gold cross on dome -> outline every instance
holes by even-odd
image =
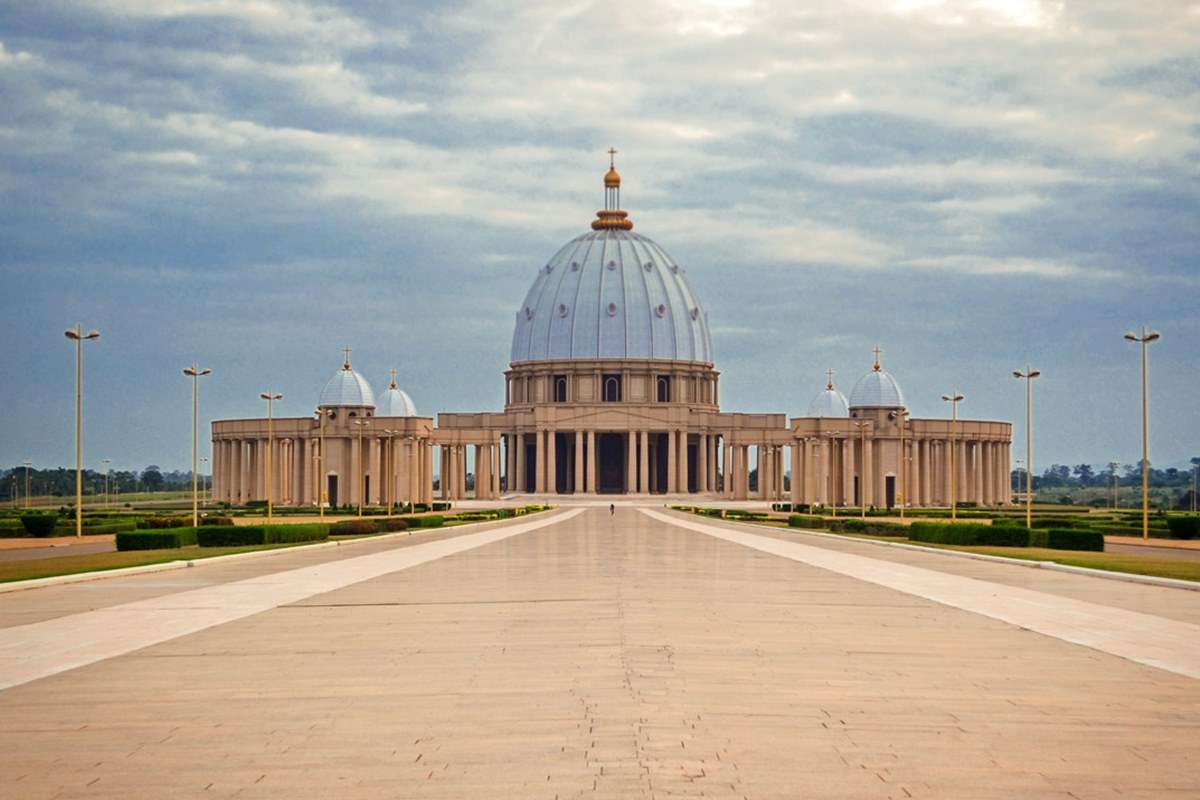
[[[341,349],[344,354],[344,360],[343,369],[350,370],[350,363],[349,356],[350,358],[351,349],[349,346],[345,346]]]
[[[882,352],[881,348],[877,344],[873,350],[875,358],[874,368],[876,371],[880,370],[880,356]]]
[[[610,168],[615,168],[615,155],[619,152],[612,147],[607,151],[610,156]]]
[[[397,382],[396,380],[398,372],[397,369],[394,368],[390,370],[391,379],[391,383],[389,388],[397,388]]]
[[[827,377],[827,389],[833,389],[833,384],[832,380],[834,372],[832,368],[826,369]]]

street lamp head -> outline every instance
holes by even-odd
[[[1145,336],[1144,342],[1149,343],[1155,341],[1160,338],[1160,333],[1152,331]]]
[[[1029,373],[1029,378],[1033,379],[1039,377],[1041,374],[1039,370],[1034,370]]]
[[[283,399],[283,395],[266,392],[260,394],[260,398],[266,400],[279,400]]]
[[[944,401],[953,402],[955,403],[964,400],[964,396],[957,393],[953,395],[943,395],[942,398]]]
[[[1025,377],[1023,373],[1019,370],[1013,370],[1012,372],[1013,378],[1020,379]]]

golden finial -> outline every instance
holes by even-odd
[[[350,357],[351,348],[349,346],[345,346],[341,349],[344,354],[343,370],[349,370],[351,369],[349,357]]]
[[[875,371],[881,371],[880,356],[882,352],[881,348],[877,344],[873,350],[875,358],[873,369]]]
[[[388,389],[397,389],[398,387],[396,378],[397,378],[398,371],[394,368],[390,370],[391,381]]]
[[[826,370],[827,376],[827,390],[833,390],[833,377],[834,371],[830,368]]]
[[[615,167],[615,154],[619,151],[610,147],[607,152],[610,156],[610,170],[604,175],[605,197],[605,208],[597,213],[597,219],[593,221],[591,226],[595,230],[613,229],[622,230],[630,230],[634,227],[632,221],[628,219],[628,213],[620,208],[620,188],[621,178]]]

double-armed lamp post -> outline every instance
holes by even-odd
[[[1026,527],[1031,528],[1032,478],[1032,453],[1031,449],[1032,435],[1032,419],[1031,415],[1032,395],[1032,381],[1041,375],[1039,370],[1031,369],[1028,364],[1024,371],[1013,370],[1013,378],[1026,380],[1026,451],[1025,466],[1026,488]]]
[[[266,464],[267,468],[267,523],[271,524],[273,512],[273,491],[274,487],[273,456],[273,401],[283,400],[283,395],[269,391],[260,393],[260,399],[267,401],[268,417],[268,440]]]
[[[905,435],[905,426],[910,416],[910,412],[903,409],[897,412],[897,421],[899,428],[899,450],[900,488],[898,502],[901,520],[905,518],[905,507],[908,497],[908,489],[907,482],[908,472],[906,468]]]
[[[950,450],[951,488],[951,519],[956,521],[957,503],[957,467],[956,463],[957,439],[957,404],[966,398],[956,390],[949,395],[942,395],[943,400],[952,403],[952,420]]]
[[[319,517],[323,522],[325,506],[327,499],[327,479],[325,475],[325,421],[328,415],[328,411],[322,407],[318,407],[315,412],[319,422],[319,444],[316,469],[318,481],[317,492],[317,500],[319,512]]]
[[[81,325],[77,324],[75,328],[64,331],[66,338],[76,343],[76,383],[75,404],[76,438],[76,535],[80,539],[82,535],[82,346],[84,341],[93,341],[99,338],[101,333],[97,330],[93,330],[85,334]]]
[[[1148,331],[1143,324],[1138,335],[1132,332],[1126,332],[1124,338],[1128,341],[1139,343],[1141,347],[1141,388],[1142,410],[1142,516],[1143,538],[1148,540],[1148,508],[1149,504],[1148,491],[1148,475],[1149,471],[1148,448],[1148,387],[1147,348],[1149,344],[1159,339],[1161,334],[1153,331]]]
[[[365,419],[356,419],[351,422],[357,428],[358,434],[358,462],[357,466],[358,482],[358,518],[362,518],[363,514],[364,496],[366,493],[366,479],[362,441],[363,430],[370,426],[370,421]]]
[[[212,370],[207,368],[201,368],[194,362],[190,367],[184,368],[182,373],[192,379],[192,520],[193,527],[198,527],[197,459],[198,441],[197,433],[198,419],[198,378],[211,374]]]

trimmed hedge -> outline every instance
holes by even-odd
[[[788,526],[800,528],[826,528],[826,521],[823,517],[813,515],[791,514],[788,518]]]
[[[176,549],[186,546],[195,545],[197,541],[197,529],[190,527],[183,527],[172,529],[158,529],[146,531],[123,531],[116,534],[116,546],[118,551],[168,549]]]
[[[329,527],[329,536],[364,535],[378,533],[381,529],[376,521],[369,520],[349,520],[335,523]]]
[[[1046,530],[1046,547],[1058,550],[1081,550],[1103,552],[1105,547],[1104,536],[1101,532],[1076,529],[1056,529],[1052,528]]]
[[[445,520],[443,516],[439,515],[430,515],[428,516],[412,518],[421,528],[435,528],[443,526]]]
[[[294,525],[215,526],[206,528],[202,527],[196,530],[197,543],[202,547],[227,547],[246,546],[281,543],[294,543],[325,540],[329,537],[330,528],[329,524],[298,524]]]
[[[22,514],[20,518],[22,524],[25,530],[29,535],[37,537],[47,537],[53,534],[57,521],[57,517],[52,514],[39,514]]]
[[[136,521],[132,519],[114,521],[89,523],[86,519],[81,532],[85,535],[98,535],[131,531],[136,528]],[[60,523],[56,528],[56,533],[60,535],[74,535],[75,530],[73,521],[69,523]]]
[[[879,521],[850,518],[825,519],[828,529],[837,532],[850,532],[878,536],[886,536],[907,537],[909,528],[904,525]]]
[[[913,541],[942,544],[967,545],[982,545],[1008,547],[1029,547],[1031,534],[1029,529],[1010,525],[995,526],[972,523],[945,523],[915,522],[909,527],[908,538]]]
[[[1181,539],[1190,539],[1200,536],[1200,515],[1189,515],[1187,516],[1172,516],[1167,518],[1167,524],[1172,538]]]
[[[234,521],[232,517],[228,516],[208,516],[200,518],[200,526],[230,526],[234,525]]]

